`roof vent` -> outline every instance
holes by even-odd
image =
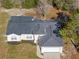
[[[34,21],[34,18],[32,18],[32,21]]]
[[[34,21],[36,17],[34,17],[33,16],[32,21]]]

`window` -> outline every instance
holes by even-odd
[[[28,36],[25,38],[32,39],[32,36]]]
[[[14,36],[13,35],[11,39],[13,40],[17,40],[18,39]]]

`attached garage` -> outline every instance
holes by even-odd
[[[44,54],[44,59],[60,59],[60,53],[55,53],[57,52],[53,53],[55,52],[47,52],[45,53]]]
[[[43,53],[43,58],[46,59],[62,59],[60,58],[60,54],[62,54],[63,50],[63,42],[61,38],[56,36],[55,34],[51,34],[52,31],[47,33],[50,35],[44,36],[38,40],[38,45],[39,45],[41,49],[40,48],[42,55]]]

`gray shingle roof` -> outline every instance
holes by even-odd
[[[38,41],[39,46],[45,46],[43,47],[47,46],[45,47],[57,46],[63,46],[63,43],[62,38],[58,37],[54,34],[52,36],[48,36],[48,35],[41,37]]]
[[[37,22],[33,22],[32,19],[32,17],[28,16],[27,17],[25,16],[15,16],[11,17],[11,20],[9,22],[8,27],[7,25],[7,30],[6,34],[9,35],[7,34],[12,34],[13,33],[18,35],[23,34],[33,34],[31,33],[36,34],[44,34],[44,26],[36,21]]]
[[[15,23],[23,23],[28,22],[32,22],[32,18],[34,17],[28,16],[12,16],[10,20],[10,22]]]
[[[48,39],[42,46],[62,46],[63,45],[62,40],[59,36],[58,38],[55,34],[55,36],[52,36],[49,38]]]
[[[43,27],[34,23],[11,23],[8,28],[7,33],[7,34],[11,34],[14,33],[18,35],[23,34],[33,34],[31,33],[38,34],[44,34],[44,32]]]
[[[61,38],[56,36],[53,32],[53,30],[57,29],[56,28],[55,24],[58,23],[53,21],[54,22],[51,21],[46,21],[36,20],[32,20],[32,17],[28,16],[12,16],[10,20],[9,21],[7,28],[7,30],[6,34],[8,35],[13,33],[18,35],[25,34],[47,34],[45,36],[41,37],[40,36],[38,42],[40,46],[62,46],[63,44]]]
[[[45,30],[47,30],[47,34],[45,36],[41,37],[38,39],[38,44],[41,46],[45,46],[43,47],[47,46],[45,47],[49,46],[47,47],[54,46],[63,46],[62,38],[55,35],[57,34],[53,33],[53,30],[57,28],[56,27],[54,23],[51,27],[49,26],[50,27]]]
[[[33,21],[31,16],[12,16],[10,20],[9,21],[7,28],[7,30],[6,34],[8,35],[13,33],[18,35],[23,34],[33,34],[31,33],[36,34],[45,34],[45,30],[46,26],[55,24],[49,21],[33,20],[35,21]]]

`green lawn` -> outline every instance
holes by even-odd
[[[0,59],[39,59],[36,54],[36,46],[27,42],[24,42],[23,44],[23,42],[19,44],[15,45],[9,44],[6,42],[6,39],[4,35],[5,35],[6,31],[6,29],[9,17],[7,13],[1,12],[0,13]]]

